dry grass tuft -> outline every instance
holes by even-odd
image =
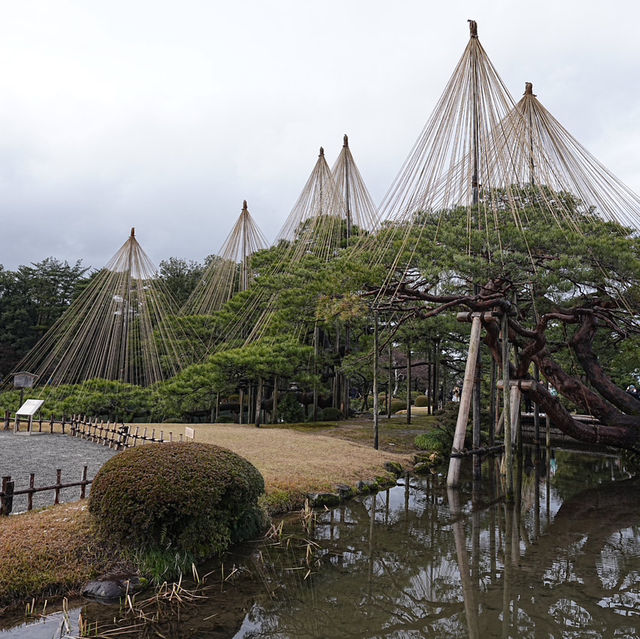
[[[113,555],[95,543],[93,536],[86,501],[60,505],[55,507],[0,519],[0,604],[7,604],[23,599],[78,589],[88,580],[112,567]]]

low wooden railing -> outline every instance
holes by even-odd
[[[92,483],[93,479],[87,479],[87,466],[85,465],[82,472],[82,479],[78,482],[62,483],[62,469],[56,469],[56,483],[51,485],[35,487],[35,473],[30,473],[29,487],[27,488],[16,490],[14,481],[10,475],[3,476],[0,491],[0,516],[8,516],[13,511],[13,501],[15,496],[23,495],[27,495],[27,511],[33,510],[33,494],[48,491],[54,491],[54,504],[60,503],[60,491],[65,488],[80,487],[80,499],[84,499],[86,495],[86,486]]]
[[[70,418],[64,417],[57,419],[53,416],[47,420],[40,418],[32,422],[32,432],[56,433],[58,424],[62,434],[77,437],[119,450],[147,443],[165,443],[174,441],[173,432],[169,431],[167,440],[162,429],[156,436],[156,428],[149,433],[149,427],[136,427],[135,431],[129,426],[122,423],[113,423],[75,415]],[[35,487],[35,473],[30,473],[29,488],[16,490],[14,481],[10,475],[3,476],[0,491],[0,517],[12,513],[14,496],[27,495],[27,511],[33,510],[33,494],[46,491],[54,491],[54,504],[58,504],[61,490],[65,488],[80,487],[80,499],[84,499],[86,494],[86,486],[92,483],[93,479],[87,479],[87,466],[84,466],[81,481],[62,483],[62,469],[56,469],[56,483],[52,485]],[[4,418],[4,430],[15,430],[20,432],[20,418],[7,411]],[[185,427],[186,436],[180,433],[177,441],[194,438],[193,429]]]
[[[32,432],[45,432],[54,433],[58,424],[62,433],[88,440],[119,450],[147,442],[154,443],[174,442],[173,432],[168,432],[168,439],[165,439],[164,431],[160,430],[157,436],[155,427],[150,434],[148,427],[136,427],[135,431],[123,423],[100,421],[96,418],[74,415],[70,418],[63,416],[60,420],[53,417],[47,420],[40,418],[32,422]],[[14,430],[20,433],[21,423],[20,418],[6,411],[4,421],[4,430]],[[179,433],[177,441],[181,441],[186,437]],[[186,438],[193,439],[193,435]]]

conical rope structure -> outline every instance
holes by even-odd
[[[502,372],[507,490],[511,491],[511,395],[515,390],[513,409],[518,410],[520,389],[565,433],[587,442],[637,448],[639,404],[626,396],[619,380],[607,374],[600,362],[611,355],[595,339],[596,335],[611,349],[628,336],[640,333],[638,302],[640,275],[637,242],[640,225],[640,199],[587,152],[538,101],[529,82],[523,98],[516,105],[478,40],[476,22],[470,21],[471,38],[433,112],[381,206],[381,231],[356,248],[368,252],[369,265],[380,265],[378,282],[367,285],[374,309],[427,319],[457,308],[472,327],[453,448],[462,449],[470,406],[473,402],[474,448],[480,445],[480,332]],[[540,374],[564,398],[599,422],[596,430],[578,421],[539,378]],[[459,458],[451,457],[449,486],[459,482]]]
[[[214,257],[181,311],[181,315],[208,315],[220,309],[235,293],[248,289],[252,278],[249,258],[258,251],[267,247],[267,242],[249,211],[245,200],[240,214],[234,226],[222,246],[219,255]]]
[[[97,378],[147,386],[176,374],[186,362],[180,347],[182,336],[178,335],[166,318],[175,312],[175,304],[157,277],[157,270],[140,246],[132,228],[131,235],[107,265],[91,278],[86,288],[14,370],[27,370],[38,375],[40,386],[55,386],[78,383]]]
[[[282,291],[275,289],[267,283],[291,272],[308,255],[325,262],[334,257],[345,244],[347,223],[344,201],[324,156],[324,150],[321,146],[318,158],[300,195],[277,236],[275,245],[271,250],[275,252],[276,258],[260,271],[260,285],[248,295],[239,311],[216,337],[213,349],[232,342],[253,342],[264,336],[278,308],[278,297]]]
[[[346,224],[345,236],[349,241],[354,233],[354,226],[358,230],[368,232],[375,230],[378,225],[378,213],[370,194],[359,171],[349,147],[348,137],[345,133],[343,140],[343,147],[331,171],[338,191],[341,195],[344,203],[344,212]]]
[[[506,147],[509,142],[509,163],[502,166],[496,162],[494,166],[487,167],[487,173],[500,170],[506,184],[527,184],[534,189],[538,184],[540,198],[546,198],[543,209],[556,211],[560,209],[565,220],[571,224],[571,213],[557,201],[549,201],[550,193],[567,193],[577,198],[578,214],[596,217],[632,228],[639,228],[640,197],[619,180],[578,142],[568,132],[539,101],[533,91],[532,83],[526,82],[524,95],[502,124],[495,137],[496,157],[507,156],[507,149],[500,149],[500,142]]]
[[[501,248],[500,231],[506,215],[520,229],[525,229],[527,212],[532,206],[551,223],[567,229],[575,229],[577,218],[587,216],[608,220],[637,229],[640,225],[640,199],[587,152],[537,100],[528,82],[524,97],[518,104],[514,102],[479,41],[475,22],[470,21],[471,31],[469,42],[432,114],[380,207],[383,224],[395,230],[373,240],[378,244],[368,246],[376,262],[388,259],[389,250],[401,243],[389,268],[390,277],[403,267],[402,262],[419,243],[425,230],[425,221],[439,217],[443,212],[462,207],[467,210],[467,230],[470,238],[472,230],[483,230],[497,234],[498,242],[486,246],[489,259],[499,259]]]
[[[299,261],[304,254],[312,253],[324,261],[331,259],[344,242],[347,222],[345,203],[325,159],[323,147],[321,147],[317,161],[299,197],[276,238],[276,244],[288,242],[288,247],[278,267],[287,269],[288,265]]]

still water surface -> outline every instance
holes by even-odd
[[[413,478],[385,492],[355,499],[331,510],[320,511],[305,531],[298,516],[287,520],[280,537],[244,547],[208,569],[212,571],[208,598],[160,625],[133,636],[212,639],[231,637],[239,639],[284,639],[466,637],[640,637],[640,483],[632,477],[618,457],[556,451],[548,458],[528,449],[521,470],[514,504],[505,504],[498,460],[485,461],[482,481],[467,482],[460,491],[447,491],[444,477]],[[84,608],[84,618],[99,618],[102,627],[117,614],[117,609],[98,609],[95,604]],[[25,636],[26,627],[0,633],[0,638]]]

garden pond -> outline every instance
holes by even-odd
[[[460,490],[448,490],[443,475],[400,479],[397,486],[381,493],[361,496],[330,509],[292,515],[279,522],[267,538],[235,549],[220,561],[199,567],[200,575],[208,573],[205,586],[184,582],[183,604],[143,601],[143,594],[135,604],[150,621],[159,609],[164,611],[159,620],[141,623],[141,615],[126,614],[125,606],[70,603],[70,610],[0,631],[0,639],[70,637],[80,635],[78,620],[80,613],[86,636],[270,639],[469,637],[640,637],[640,485],[617,455],[526,448],[517,472],[514,504],[505,503],[498,457],[484,460],[482,481],[466,480]]]

